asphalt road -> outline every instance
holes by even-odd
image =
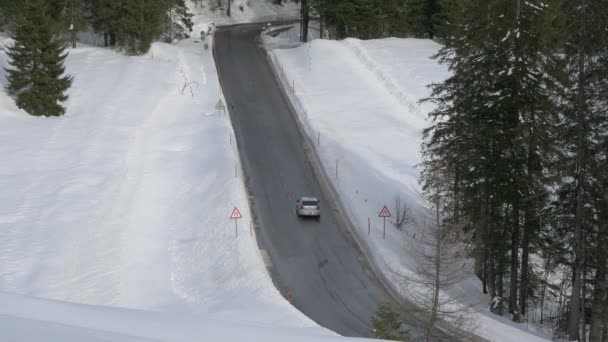
[[[251,195],[260,248],[267,251],[272,261],[271,274],[277,288],[287,297],[291,289],[293,303],[298,309],[319,324],[345,336],[370,337],[370,319],[381,302],[391,300],[391,296],[372,272],[366,259],[354,242],[351,234],[338,215],[328,193],[321,187],[305,154],[301,134],[267,59],[266,53],[259,43],[260,26],[245,25],[220,28],[215,35],[215,48],[216,62],[233,123],[246,178],[246,185]],[[294,212],[296,198],[304,195],[316,196],[321,200],[322,216],[320,221],[298,219]],[[411,330],[412,338],[417,334]]]

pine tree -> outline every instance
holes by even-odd
[[[48,13],[47,5],[44,0],[30,0],[23,3],[14,31],[14,45],[6,49],[12,68],[6,69],[8,82],[7,90],[9,94],[15,98],[17,106],[32,115],[41,116],[58,116],[64,114],[65,110],[61,103],[67,100],[66,90],[70,87],[72,80],[70,76],[65,76],[63,64],[67,56],[64,42],[57,38],[54,33],[51,18]]]
[[[119,10],[121,3],[115,0],[96,0],[92,2],[91,10],[92,18],[91,18],[93,29],[104,36],[104,46],[116,46],[116,29],[118,18],[120,14]]]
[[[436,31],[437,20],[439,20],[440,9],[438,0],[408,0],[405,7],[407,12],[406,16],[409,23],[415,36],[423,38],[428,38],[432,39],[435,37],[437,30]]]
[[[605,283],[606,245],[599,242],[607,242],[603,195],[606,170],[605,168],[607,127],[605,80],[608,76],[608,70],[603,62],[608,54],[608,41],[606,35],[608,28],[608,14],[605,9],[606,2],[602,0],[563,1],[566,38],[564,61],[567,77],[564,82],[564,87],[563,116],[565,129],[562,138],[566,152],[561,163],[561,171],[570,177],[566,178],[560,192],[561,212],[569,224],[573,283],[568,318],[567,332],[571,340],[578,339],[582,336],[585,324],[586,296],[586,273],[595,273],[594,283],[599,284]],[[596,286],[593,295],[591,329],[592,338],[597,340],[601,330],[602,313],[599,308],[605,305],[605,292]]]
[[[192,20],[193,14],[189,12],[184,0],[169,0],[167,4],[168,9],[167,13],[166,24],[164,31],[165,41],[171,42],[174,39],[182,40],[188,38],[193,28],[193,24]]]
[[[444,37],[445,46],[436,57],[451,68],[452,74],[445,82],[433,85],[430,100],[438,106],[430,115],[436,123],[425,131],[425,172],[431,174],[441,165],[452,173],[456,213],[465,216],[470,223],[468,230],[475,235],[476,273],[492,297],[508,297],[508,308],[514,320],[520,320],[520,310],[525,311],[527,292],[529,276],[528,255],[539,227],[539,218],[548,182],[542,171],[554,156],[556,117],[554,99],[555,48],[547,44],[548,39],[543,33],[542,27],[548,15],[546,8],[541,1],[504,1],[456,0],[447,5],[450,33]],[[502,279],[510,279],[506,285]]]
[[[48,1],[49,13],[55,25],[54,32],[58,32],[64,34],[69,35],[72,46],[74,49],[76,46],[76,33],[83,30],[86,28],[85,13],[85,4],[83,0],[55,0],[53,1]]]
[[[145,53],[150,49],[151,43],[161,35],[166,13],[168,9],[164,0],[122,0],[117,9],[121,13],[115,23],[116,42],[118,46],[124,49],[128,54],[137,55]]]
[[[152,42],[156,39],[160,38],[166,25],[169,11],[175,3],[165,0],[97,0],[93,2],[92,10],[93,18],[93,26],[96,31],[103,32],[105,40],[107,46],[117,46],[124,50],[127,54],[136,55],[146,53],[150,48]]]
[[[408,334],[402,327],[403,323],[400,319],[399,314],[393,310],[390,304],[384,303],[378,307],[375,316],[371,318],[373,330],[371,332],[375,338],[399,341],[407,341]]]

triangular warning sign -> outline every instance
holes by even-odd
[[[216,105],[216,109],[220,110],[224,110],[226,108],[222,100],[220,99],[219,99]]]
[[[235,207],[230,216],[230,219],[242,219],[242,215],[241,214],[237,207]]]
[[[390,217],[391,217],[391,215],[388,209],[385,204],[385,206],[382,209],[380,213],[379,212],[379,217],[385,218]]]

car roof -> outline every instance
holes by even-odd
[[[299,199],[302,201],[312,201],[319,202],[319,200],[315,197],[308,197],[304,196]]]

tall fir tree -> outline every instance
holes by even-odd
[[[440,17],[440,5],[438,0],[407,0],[405,4],[406,16],[411,28],[411,32],[417,37],[434,39],[437,32],[437,28],[436,30],[437,22]]]
[[[514,320],[519,320],[526,303],[527,294],[520,286],[528,287],[529,253],[538,224],[538,219],[548,180],[544,177],[543,169],[554,154],[556,117],[552,91],[555,87],[552,72],[557,71],[553,47],[547,44],[542,28],[548,14],[546,8],[541,1],[506,1],[456,0],[451,2],[449,9],[451,33],[444,38],[445,46],[437,56],[439,61],[448,65],[453,74],[445,82],[433,85],[430,100],[438,106],[430,115],[436,123],[425,131],[424,166],[429,175],[437,167],[447,168],[452,173],[456,211],[466,216],[475,239],[476,272],[491,296],[508,298],[508,309]],[[523,284],[519,282],[521,273]]]
[[[67,56],[64,42],[57,38],[53,30],[53,23],[48,11],[47,2],[43,0],[27,0],[22,3],[16,22],[13,35],[14,43],[7,51],[12,68],[6,69],[8,82],[7,90],[9,94],[15,98],[17,106],[32,115],[39,116],[58,116],[66,113],[62,103],[67,100],[66,92],[71,85],[72,77],[64,75],[65,69],[63,64]]]
[[[168,8],[166,16],[166,25],[163,34],[165,41],[170,42],[177,38],[179,40],[188,38],[193,28],[192,13],[190,13],[186,5],[185,0],[168,0],[167,5]]]
[[[104,46],[116,46],[116,27],[119,15],[120,15],[119,7],[121,3],[119,1],[111,0],[94,0],[91,5],[91,23],[94,30],[99,34],[103,35],[104,39]]]
[[[150,48],[152,42],[165,34],[165,38],[173,34],[177,37],[185,37],[192,27],[191,15],[187,11],[184,0],[95,0],[91,6],[93,28],[98,32],[103,33],[106,46],[116,46],[122,49],[128,54],[135,55],[146,53]]]
[[[84,0],[56,0],[48,2],[49,12],[55,26],[53,31],[68,36],[73,48],[76,48],[77,33],[84,30],[86,27],[85,11],[86,12],[85,4]]]
[[[563,111],[564,129],[562,137],[565,152],[561,170],[566,177],[560,192],[560,206],[562,216],[567,219],[570,236],[572,276],[573,281],[571,298],[568,313],[567,333],[572,341],[585,335],[587,304],[587,274],[594,274],[593,284],[605,284],[606,245],[601,243],[607,241],[606,221],[604,222],[604,183],[606,176],[605,162],[606,130],[608,119],[606,112],[605,81],[608,76],[608,70],[603,62],[608,54],[608,15],[605,0],[575,0],[563,2],[565,22],[564,30],[567,34],[564,52],[564,69],[566,73],[564,84]],[[601,307],[605,305],[605,289],[596,286],[592,298],[591,337],[598,341],[601,329],[602,313]]]

